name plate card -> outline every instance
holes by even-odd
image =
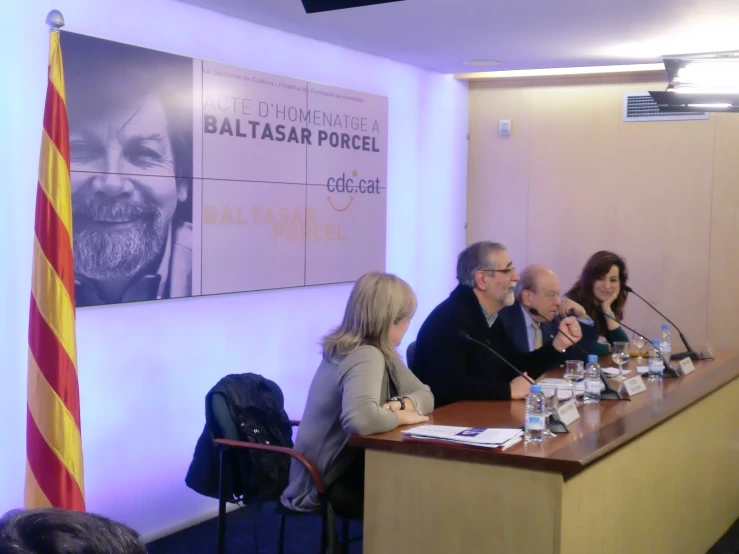
[[[557,414],[559,418],[564,424],[568,426],[579,419],[581,418],[576,406],[572,400],[561,405],[557,409]]]
[[[641,376],[636,376],[623,381],[618,391],[623,394],[624,393],[630,397],[632,397],[637,394],[647,391],[646,385],[643,380]]]
[[[684,358],[678,362],[677,367],[677,373],[681,376],[685,376],[695,371],[695,367],[692,360],[689,358]]]

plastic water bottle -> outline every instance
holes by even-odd
[[[648,369],[648,380],[652,381],[657,380],[661,380],[664,372],[664,364],[661,355],[662,355],[661,348],[661,343],[660,339],[654,339],[652,342],[652,347],[649,352]]]
[[[661,336],[660,347],[663,354],[668,361],[671,355],[671,335],[668,323],[664,323],[661,327]]]
[[[530,393],[526,398],[526,407],[525,430],[524,438],[526,442],[540,442],[543,440],[546,421],[546,401],[540,385],[531,385],[530,389]]]
[[[601,396],[601,387],[600,368],[598,364],[598,359],[597,355],[588,355],[588,362],[584,371],[584,403],[587,404],[600,402]]]

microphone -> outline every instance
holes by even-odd
[[[605,388],[601,393],[601,400],[622,400],[623,396],[615,389],[611,385],[608,381],[602,369],[599,365],[599,376]],[[573,342],[573,346],[577,347],[587,358],[590,354],[581,346],[565,333],[558,328],[558,332],[562,333],[567,339]],[[532,307],[528,310],[532,315],[537,316],[554,325],[554,321],[548,319],[540,313],[537,309]]]
[[[589,354],[583,347],[579,345],[577,341],[561,330],[562,329],[557,328],[557,332],[562,334],[565,338],[572,342],[572,346],[576,347],[579,350],[587,357]],[[556,326],[553,320],[548,319],[543,315],[535,308],[531,307],[533,308],[528,309],[529,313],[535,316],[541,317],[543,319],[547,322]],[[555,335],[551,335],[552,340]]]
[[[523,377],[532,384],[535,383],[533,379],[526,375],[513,365],[506,359],[489,346],[486,344],[473,338],[467,333],[463,331],[458,331],[457,334],[465,340],[470,341],[481,346],[486,349],[493,354],[515,372],[520,376]]]
[[[669,361],[664,355],[664,354],[660,352],[660,356],[662,359],[665,367],[663,375],[669,377],[679,377],[678,373],[670,366]],[[617,322],[622,326],[631,331],[642,337],[646,337],[647,336],[626,325],[618,320],[614,317],[608,314],[601,308],[598,305],[597,308],[604,316]],[[653,347],[650,341],[648,346]]]
[[[638,297],[657,313],[661,316],[677,330],[680,338],[684,344],[687,350],[684,352],[672,354],[670,358],[676,360],[688,357],[693,360],[697,360],[700,358],[699,354],[694,351],[688,343],[687,339],[677,325],[661,312],[653,305],[643,297],[637,293],[629,286],[625,286],[624,289],[627,293],[632,293]]]
[[[467,333],[460,330],[456,334],[463,339],[481,346],[493,354],[521,377],[525,378],[530,384],[536,384],[530,377],[526,375],[488,345],[472,337]],[[556,412],[549,415],[549,428],[552,433],[569,433],[569,428],[559,417]],[[558,394],[556,387],[555,389],[555,394]]]

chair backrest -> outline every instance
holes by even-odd
[[[209,427],[213,437],[234,440],[240,440],[238,429],[231,414],[225,394],[216,392],[206,397],[206,408],[209,413]],[[243,497],[244,489],[241,476],[245,462],[242,458],[242,452],[231,450],[226,452],[224,475],[229,493],[226,500],[230,502],[237,501]]]
[[[415,354],[416,341],[412,341],[409,345],[407,349],[406,356],[407,363],[409,368],[413,370]]]
[[[211,412],[213,425],[211,429],[215,438],[220,438],[234,440],[239,440],[239,433],[236,425],[230,412],[226,396],[222,393],[213,393],[210,398],[210,404],[209,408]]]
[[[215,437],[291,448],[293,444],[291,436],[292,431],[288,417],[284,410],[284,396],[276,383],[255,374],[230,375],[220,381],[205,398],[211,434]],[[287,456],[272,452],[249,450],[231,450],[227,452],[229,477],[233,485],[234,497],[243,496],[244,500],[271,500],[279,497],[287,483],[290,461]]]

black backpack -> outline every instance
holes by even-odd
[[[284,409],[284,397],[279,387],[274,382],[259,375],[249,373],[227,376],[220,380],[206,396],[206,424],[197,445],[186,479],[186,485],[205,496],[218,497],[219,450],[212,442],[213,438],[227,438],[248,442],[293,448],[292,430],[288,416]],[[275,500],[280,496],[287,485],[291,457],[284,454],[259,450],[229,449],[226,467],[226,496],[228,500],[242,499],[246,502]]]

